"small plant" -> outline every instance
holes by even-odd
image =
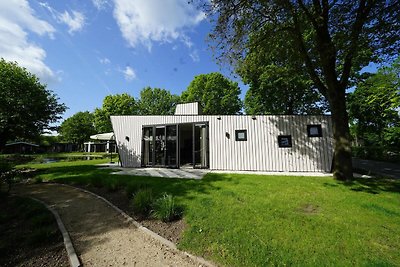
[[[103,185],[102,179],[97,177],[92,177],[90,180],[90,185],[95,186],[93,187],[101,188]]]
[[[146,217],[150,214],[152,207],[153,201],[153,197],[151,189],[139,189],[134,195],[131,201],[131,204],[135,215],[138,215],[142,217]]]
[[[5,183],[7,187],[6,194],[8,194],[11,188],[12,183],[14,178],[16,174],[16,172],[12,165],[8,162],[4,160],[0,160],[0,190],[4,182],[4,185]]]
[[[161,220],[164,222],[168,222],[179,219],[181,218],[183,211],[181,207],[176,205],[175,201],[173,196],[166,193],[164,193],[164,195],[160,198],[155,201],[154,206],[154,210],[152,214],[153,217],[157,219]]]
[[[33,179],[33,183],[38,184],[43,182],[43,178],[39,176],[38,176]]]
[[[129,198],[133,197],[134,194],[141,189],[145,189],[146,187],[145,185],[141,184],[128,184],[125,189],[125,191],[128,197]]]
[[[122,185],[121,184],[118,180],[112,180],[107,183],[106,187],[109,192],[114,192],[121,188]]]

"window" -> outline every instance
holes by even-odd
[[[238,141],[247,141],[247,130],[235,130],[235,140]]]
[[[320,124],[316,125],[307,125],[307,129],[308,137],[322,137],[322,128]]]
[[[279,135],[278,138],[278,146],[281,147],[292,147],[292,140],[291,135]]]

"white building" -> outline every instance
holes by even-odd
[[[206,168],[217,170],[286,171],[331,172],[333,154],[332,143],[332,126],[330,116],[264,115],[251,116],[245,115],[201,115],[201,108],[197,103],[177,104],[175,115],[163,116],[159,115],[151,116],[111,116],[112,123],[123,167],[164,167],[179,168],[183,167]]]

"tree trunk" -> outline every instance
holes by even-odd
[[[336,90],[334,95],[331,95],[330,99],[330,103],[332,116],[334,143],[333,173],[334,178],[338,180],[349,180],[353,179],[353,174],[352,161],[351,150],[350,133],[348,119],[348,114],[346,108],[345,96],[344,89],[342,93],[336,93],[340,90]]]

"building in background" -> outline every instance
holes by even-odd
[[[330,172],[333,158],[332,124],[330,116],[322,115],[299,116],[295,115],[259,115],[255,116],[243,115],[201,115],[201,108],[198,103],[177,104],[175,115],[161,116],[111,116],[112,123],[119,152],[122,166],[129,167],[207,168],[217,170],[281,171],[312,172]]]

